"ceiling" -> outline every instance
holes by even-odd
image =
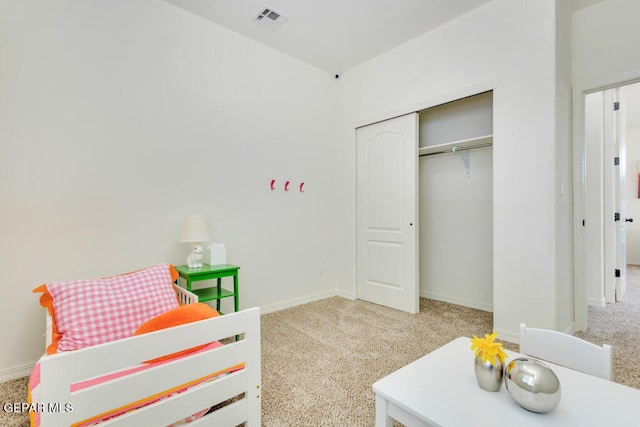
[[[309,0],[163,0],[169,3],[250,38],[332,73],[345,71],[398,46],[486,3],[492,0],[323,0],[313,2]],[[281,13],[289,18],[276,30],[257,22],[256,18],[266,7]],[[575,10],[603,0],[569,0]],[[263,18],[262,23],[270,21]]]
[[[208,20],[286,53],[329,72],[345,71],[428,31],[470,10],[489,2],[491,0],[324,0],[320,1],[302,0],[163,0],[169,3],[194,13]],[[254,18],[267,6],[289,17],[276,31],[260,24]]]

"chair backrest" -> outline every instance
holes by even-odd
[[[548,329],[528,328],[525,323],[520,323],[520,353],[537,358],[588,374],[610,380],[612,379],[612,351],[610,345],[605,344],[601,347],[587,341],[571,335]]]

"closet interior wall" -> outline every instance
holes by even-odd
[[[419,158],[419,246],[420,296],[493,312],[493,92],[486,92],[477,95],[427,109],[419,112],[419,137],[421,154]],[[482,147],[466,149],[478,145]]]

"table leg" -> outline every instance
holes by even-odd
[[[234,311],[237,312],[239,311],[239,300],[238,285],[239,287],[238,280],[238,275],[237,273],[233,276],[234,284]]]
[[[376,424],[375,422],[376,427],[393,427],[393,419],[388,415],[387,410],[387,401],[383,397],[376,395]]]
[[[217,278],[217,292],[216,307],[218,312],[220,312],[221,300],[221,278]]]

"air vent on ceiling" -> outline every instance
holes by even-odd
[[[289,17],[277,11],[270,7],[264,7],[262,11],[254,19],[259,23],[273,30],[277,29],[289,19]]]

